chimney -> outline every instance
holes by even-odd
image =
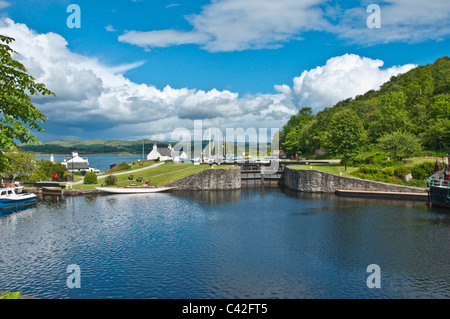
[[[156,142],[153,146],[153,150],[156,150],[157,148]]]
[[[72,157],[78,157],[78,151],[73,151],[72,153]]]

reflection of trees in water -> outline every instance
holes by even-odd
[[[175,191],[170,193],[176,196],[203,202],[209,204],[216,204],[237,202],[241,200],[241,190],[218,190],[216,191]]]

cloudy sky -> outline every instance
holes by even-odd
[[[333,106],[338,101],[376,89],[394,75],[405,72],[416,66],[431,63],[450,52],[450,3],[446,0],[327,1],[315,0],[31,0],[0,0],[0,33],[16,39],[12,46],[19,53],[16,57],[39,82],[45,83],[57,96],[33,98],[35,103],[49,119],[44,126],[46,133],[37,135],[42,141],[73,137],[86,139],[97,138],[133,139],[148,138],[167,140],[176,128],[193,129],[194,120],[202,120],[204,126],[213,125],[222,128],[279,128],[302,107],[312,107],[314,112]],[[79,21],[75,11],[67,9],[72,3],[80,7]],[[378,16],[367,8],[376,3],[380,9]],[[67,21],[80,23],[80,27],[71,28]],[[376,22],[380,22],[380,28],[368,28]]]

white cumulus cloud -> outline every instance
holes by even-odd
[[[249,49],[271,48],[279,47],[280,43],[285,42],[294,38],[299,38],[299,34],[304,31],[324,29],[328,24],[323,17],[322,10],[317,6],[324,1],[318,0],[285,0],[281,1],[265,0],[216,0],[203,7],[202,11],[198,14],[193,14],[186,17],[192,27],[191,31],[168,30],[130,31],[119,37],[119,41],[125,42],[147,48],[156,47],[164,47],[185,44],[197,44],[211,52],[226,51],[239,51]]]
[[[344,99],[353,98],[370,90],[376,90],[384,83],[388,81],[391,77],[408,71],[417,65],[410,64],[382,69],[384,62],[380,60],[375,60],[363,57],[353,54],[344,54],[346,55],[330,58],[324,66],[319,66],[308,71],[304,71],[301,75],[293,79],[293,86],[283,85],[276,85],[275,88],[278,92],[290,97],[293,103],[301,107],[310,107],[316,112],[326,107],[330,107]]]
[[[95,131],[100,137],[112,136],[116,138],[135,137],[170,136],[171,131],[178,127],[187,127],[196,119],[202,119],[213,124],[218,117],[226,127],[268,127],[272,125],[279,127],[295,110],[292,105],[283,105],[285,95],[269,94],[257,96],[240,97],[238,93],[213,89],[208,91],[186,88],[173,88],[169,85],[162,89],[158,89],[151,85],[134,83],[123,75],[126,71],[139,66],[144,62],[138,62],[115,66],[107,66],[94,58],[75,54],[67,48],[68,43],[63,37],[54,33],[39,34],[26,26],[5,18],[0,21],[0,33],[16,39],[11,45],[20,54],[16,56],[39,82],[45,83],[48,88],[55,93],[56,97],[47,96],[34,98],[35,103],[49,119],[46,125],[48,132],[55,134],[57,129],[62,136],[68,136]]]
[[[170,138],[171,132],[177,128],[192,129],[194,120],[204,120],[204,126],[212,125],[216,126],[219,120],[222,128],[264,128],[281,127],[300,107],[309,106],[318,111],[339,101],[377,88],[392,76],[409,70],[415,65],[407,65],[382,69],[383,62],[351,54],[335,57],[328,60],[325,65],[306,71],[293,79],[292,85],[277,85],[275,93],[241,96],[236,92],[214,89],[207,91],[190,88],[174,88],[167,84],[162,90],[147,84],[136,84],[124,76],[127,71],[142,65],[142,61],[116,66],[107,66],[93,57],[86,57],[70,51],[66,39],[54,33],[39,34],[24,25],[3,17],[0,21],[0,33],[17,39],[11,45],[20,54],[15,57],[22,62],[33,76],[55,93],[56,97],[47,96],[34,98],[34,102],[50,120],[46,123],[47,137],[56,138],[75,136],[81,137],[116,138]]]

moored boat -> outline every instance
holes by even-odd
[[[16,194],[19,194],[23,192],[24,186],[19,183],[21,182],[5,182],[2,180],[0,188],[14,188]]]
[[[34,204],[36,201],[37,195],[33,193],[29,193],[17,194],[15,188],[10,187],[8,188],[0,188],[0,210],[10,209],[13,208],[26,206]]]
[[[447,155],[445,161],[443,170],[438,171],[439,168],[438,161],[436,162],[435,171],[436,173],[429,178],[428,183],[428,196],[429,202],[433,205],[442,207],[446,208],[450,208],[450,155]],[[450,152],[450,150],[442,141],[441,137],[439,135],[438,140],[442,153],[442,147],[447,148]]]
[[[432,205],[443,207],[450,208],[450,187],[449,182],[448,180],[434,179],[430,179],[429,184],[429,201],[430,201]]]
[[[171,187],[162,187],[142,186],[127,186],[123,187],[97,187],[96,189],[100,191],[108,193],[121,194],[143,193],[150,193],[161,192],[166,191],[172,189]]]

